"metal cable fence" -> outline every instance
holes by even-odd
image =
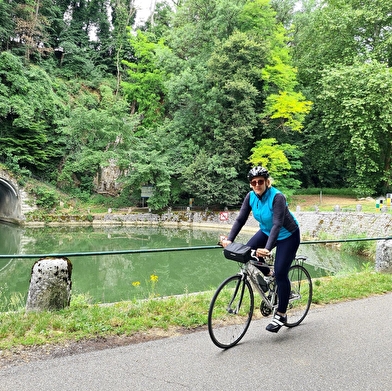
[[[19,258],[23,259],[30,258],[47,258],[51,257],[55,258],[70,257],[93,256],[102,255],[136,254],[145,253],[156,253],[165,252],[184,251],[201,250],[222,249],[221,245],[212,245],[208,246],[198,246],[188,247],[168,248],[146,249],[141,249],[110,251],[79,252],[58,253],[38,254],[12,254],[8,255],[0,254],[0,259],[4,259]],[[363,238],[321,240],[313,241],[302,241],[300,245],[335,243],[341,243],[361,241],[372,241],[391,240],[392,236],[387,237]]]

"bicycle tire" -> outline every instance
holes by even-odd
[[[238,274],[230,277],[223,281],[215,293],[211,301],[208,314],[208,329],[210,337],[214,344],[222,349],[226,349],[234,346],[241,340],[247,331],[251,321],[254,309],[254,299],[253,290],[246,276]]]
[[[291,284],[291,290],[288,308],[287,309],[287,321],[284,325],[290,328],[297,326],[304,320],[311,306],[313,290],[312,281],[309,272],[302,266],[297,264],[290,267],[289,273],[289,277]]]

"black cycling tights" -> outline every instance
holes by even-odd
[[[292,235],[285,239],[277,241],[276,246],[276,250],[274,266],[275,276],[278,288],[278,294],[279,302],[277,311],[281,313],[285,313],[287,309],[291,287],[288,275],[289,269],[298,249],[300,242],[300,232],[299,228],[291,234]],[[264,248],[269,237],[260,230],[246,243],[253,249]]]

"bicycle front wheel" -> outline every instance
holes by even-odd
[[[245,334],[250,324],[254,309],[254,297],[252,288],[246,276],[236,275],[224,280],[215,293],[210,304],[208,316],[208,328],[209,334],[214,344],[219,347],[224,349],[229,348],[237,344]]]
[[[303,321],[307,314],[311,305],[313,288],[312,287],[312,281],[309,273],[302,265],[292,265],[289,271],[289,277],[291,284],[291,290],[289,302],[287,310],[287,322],[285,325],[288,327],[294,327],[298,325]]]

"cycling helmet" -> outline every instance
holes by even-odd
[[[249,182],[252,181],[253,178],[258,177],[264,177],[265,179],[269,178],[269,173],[267,169],[263,167],[259,166],[255,166],[257,167],[253,167],[248,173],[247,178]]]

